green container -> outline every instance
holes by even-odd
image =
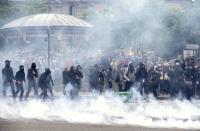
[[[118,95],[122,98],[124,102],[129,102],[133,96],[133,93],[131,92],[117,92],[117,96]]]

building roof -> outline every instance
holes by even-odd
[[[21,28],[42,27],[65,27],[82,28],[89,28],[94,27],[91,24],[81,19],[77,18],[73,16],[66,15],[60,14],[38,14],[36,15],[32,15],[20,18],[16,20],[12,21],[9,23],[1,27],[0,30],[9,29]]]

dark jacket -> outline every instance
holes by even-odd
[[[14,75],[13,70],[11,67],[4,67],[2,70],[2,75],[3,81],[12,81],[14,79]]]
[[[147,78],[147,74],[148,74],[146,69],[143,67],[139,67],[141,68],[137,68],[139,69],[137,70],[135,75],[136,77],[136,81],[141,81],[142,79],[146,79]]]
[[[46,87],[47,89],[48,82],[48,78],[47,80],[48,74],[46,73],[42,73],[39,78],[39,87],[42,88]]]
[[[69,72],[69,76],[71,84],[75,84],[76,82],[76,72],[72,70],[70,71]]]
[[[62,73],[63,81],[64,86],[65,85],[69,83],[70,82],[70,78],[69,73],[68,71],[63,71]]]
[[[22,82],[25,81],[25,73],[21,71],[17,71],[15,75],[15,80],[18,81]]]
[[[83,73],[80,71],[76,71],[75,74],[76,74],[76,78],[75,82],[78,84],[82,83],[81,82],[82,77],[83,79]]]
[[[38,73],[36,69],[35,69],[29,68],[31,69],[28,69],[27,79],[30,80],[35,80],[33,79],[38,78]]]

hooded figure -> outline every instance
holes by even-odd
[[[48,68],[46,68],[44,73],[41,74],[39,80],[39,86],[42,90],[42,94],[41,92],[40,96],[42,99],[46,99],[48,97],[47,92],[49,81],[49,79],[48,78],[51,73],[50,69]]]
[[[24,89],[23,84],[25,82],[25,78],[24,67],[22,64],[20,67],[19,65],[19,71],[17,71],[15,77],[16,83],[15,83],[17,90],[15,93],[15,97],[17,97],[17,95],[20,91],[20,100],[24,99],[23,98]]]
[[[5,62],[5,66],[2,70],[2,74],[3,86],[3,94],[4,98],[6,96],[7,88],[10,86],[11,87],[13,98],[15,94],[14,83],[13,84],[14,75],[12,67],[10,66],[10,62],[12,61],[6,60]]]
[[[29,96],[29,94],[32,88],[34,89],[34,95],[37,96],[38,96],[37,81],[38,76],[38,72],[36,68],[36,63],[32,63],[31,68],[28,69],[27,80],[28,78],[28,90],[26,94],[26,100]]]

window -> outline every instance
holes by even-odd
[[[75,16],[76,16],[76,6],[74,5],[70,5],[69,11],[70,9],[69,14]]]
[[[89,6],[88,4],[88,12],[91,12],[95,11],[95,5],[94,4],[90,4]]]

